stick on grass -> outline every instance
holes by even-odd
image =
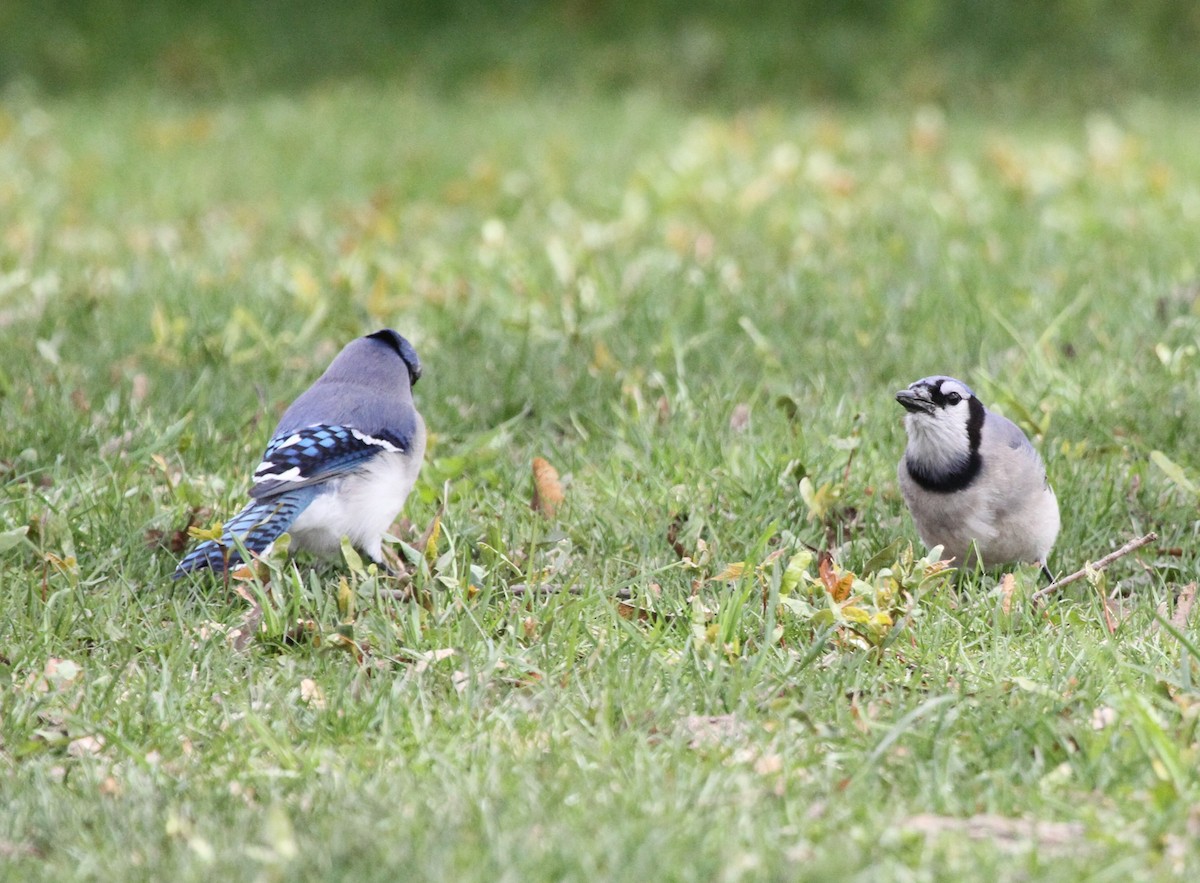
[[[1117,560],[1158,539],[1158,535],[1153,531],[1129,542],[1095,562],[1050,584],[1034,593],[1031,599],[1035,603],[1063,587],[1086,577],[1088,573],[1102,570]]]

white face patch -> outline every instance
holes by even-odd
[[[966,400],[972,396],[970,389],[960,382],[951,378],[947,378],[942,380],[939,386],[939,390],[943,397],[948,397],[955,395],[961,400]]]
[[[906,455],[913,462],[919,464],[929,473],[936,474],[956,470],[970,455],[970,438],[968,432],[968,422],[970,417],[969,392],[966,388],[954,381],[944,381],[939,389],[944,396],[952,392],[962,397],[958,403],[934,409],[931,413],[919,412],[908,414],[904,420],[909,440]]]

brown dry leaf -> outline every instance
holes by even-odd
[[[1192,582],[1182,588],[1175,600],[1175,611],[1169,620],[1170,624],[1182,632],[1186,632],[1188,621],[1196,601],[1198,583]],[[1168,611],[1168,601],[1164,600],[1157,608],[1157,613],[1160,618],[1166,619]],[[1161,628],[1156,621],[1151,630],[1156,631]]]
[[[311,678],[303,678],[300,683],[299,694],[301,702],[310,707],[319,710],[323,710],[326,706],[326,702],[324,694],[319,685]]]
[[[356,640],[352,637],[338,632],[333,632],[322,639],[323,643],[351,654],[357,663],[362,664],[370,647],[366,642]]]
[[[740,718],[732,714],[723,715],[689,715],[680,722],[682,731],[691,737],[688,742],[688,747],[693,749],[725,743],[744,741],[748,728],[746,723]]]
[[[47,660],[43,670],[43,676],[46,684],[55,689],[60,690],[80,680],[82,676],[82,668],[73,661],[53,657]]]
[[[434,650],[414,654],[414,664],[412,669],[414,673],[420,673],[426,670],[433,664],[440,661],[457,655],[458,651],[453,648],[442,648]]]
[[[105,743],[103,736],[86,735],[72,740],[67,747],[67,755],[78,758],[97,755],[103,750]]]
[[[734,581],[740,579],[745,571],[745,562],[732,562],[724,567],[722,571],[710,578],[709,581],[716,582]]]
[[[772,753],[761,755],[755,760],[753,766],[754,770],[757,774],[765,776],[780,773],[783,769],[783,759],[780,755]]]
[[[1004,614],[1010,614],[1012,609],[1012,598],[1015,587],[1015,576],[1012,572],[1003,574],[1000,582],[1001,604],[1001,609]]]
[[[680,542],[679,537],[685,525],[685,520],[683,515],[676,515],[668,527],[666,537],[668,543],[672,549],[681,560],[688,556],[688,551],[684,545]]]
[[[838,603],[846,601],[849,597],[855,574],[849,572],[845,573],[839,578],[834,572],[831,558],[824,554],[819,561],[819,577],[826,590],[833,600]]]
[[[236,652],[244,652],[251,641],[259,633],[263,617],[263,610],[258,600],[242,586],[234,585],[234,591],[250,605],[238,626],[229,632],[227,636],[231,646]]]
[[[1117,719],[1117,714],[1116,710],[1109,706],[1099,706],[1093,710],[1090,720],[1091,725],[1094,730],[1102,730],[1115,723]]]
[[[1176,610],[1171,619],[1171,624],[1182,631],[1186,629],[1189,617],[1196,601],[1198,583],[1192,582],[1181,590],[1176,602]]]
[[[671,408],[670,403],[667,397],[664,395],[659,397],[656,403],[656,415],[659,425],[665,425],[669,422],[671,414]]]
[[[158,529],[150,529],[145,532],[144,537],[145,544],[152,549],[163,549],[176,556],[182,554],[189,544],[190,541],[185,529],[168,532]]]
[[[918,814],[901,823],[905,829],[931,837],[945,835],[964,836],[973,840],[986,840],[1008,852],[1023,851],[1035,847],[1040,850],[1074,852],[1086,845],[1084,824],[1077,822],[1058,822],[984,814],[961,818],[924,814]]]
[[[149,392],[150,383],[147,375],[139,372],[132,377],[130,395],[132,403],[136,405],[140,404],[146,399]]]
[[[245,582],[259,581],[265,585],[270,582],[270,568],[257,556],[251,564],[240,563],[228,572],[229,579]]]
[[[557,470],[546,460],[540,457],[535,457],[532,462],[532,468],[534,484],[531,507],[535,511],[550,519],[555,517],[559,507],[563,502],[565,498]]]
[[[26,857],[33,858],[40,858],[43,854],[36,846],[26,843],[20,843],[4,840],[0,840],[0,859],[10,859]]]
[[[656,623],[663,622],[668,623],[677,620],[678,616],[640,605],[624,600],[619,600],[617,606],[617,613],[623,619],[640,622]]]

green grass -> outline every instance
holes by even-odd
[[[380,84],[203,103],[139,89],[50,101],[12,92],[0,115],[0,457],[4,471],[0,607],[0,876],[33,879],[896,879],[1166,879],[1196,875],[1198,661],[1153,618],[1197,572],[1195,497],[1186,484],[1149,462],[1155,449],[1197,477],[1200,208],[1200,115],[1146,100],[1101,116],[1017,124],[911,108],[814,113],[773,105],[695,117],[660,99],[469,92],[451,101]],[[427,368],[417,398],[432,433],[426,465],[406,512],[419,534],[446,501],[436,565],[415,568],[423,605],[381,594],[373,577],[301,564],[280,574],[260,632],[239,651],[229,640],[251,606],[217,581],[172,582],[172,533],[231,515],[277,415],[347,339],[386,324],[412,338]],[[935,371],[957,374],[1037,438],[1065,512],[1053,565],[1064,573],[1153,528],[1162,540],[1108,572],[1126,614],[1110,635],[1095,589],[1082,584],[1039,611],[1021,598],[1035,576],[1022,572],[1013,609],[1003,612],[995,574],[964,574],[957,585],[922,594],[883,646],[868,651],[777,598],[784,553],[826,546],[854,573],[893,541],[916,542],[893,476],[904,438],[894,390]],[[545,456],[564,476],[566,503],[554,521],[530,511],[532,457]],[[353,636],[369,645],[363,661],[333,645],[342,573],[356,594]],[[823,519],[812,518],[798,491],[802,478],[839,496]],[[1045,822],[1040,835],[986,836],[991,817]],[[573,593],[517,598],[510,587],[540,580]],[[615,597],[624,590],[654,615],[628,619]],[[325,639],[284,640],[303,619]],[[741,580],[711,579],[741,561],[752,565]]]

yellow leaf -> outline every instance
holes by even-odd
[[[826,482],[818,488],[814,488],[812,481],[806,476],[799,482],[799,491],[802,499],[809,511],[808,520],[823,520],[840,495],[840,488],[835,488],[830,482]]]
[[[531,508],[547,518],[554,518],[559,507],[565,498],[557,470],[546,460],[540,457],[535,457],[532,462],[534,485]]]
[[[783,595],[790,594],[799,584],[812,562],[813,554],[807,550],[802,550],[791,557],[783,575],[779,592]]]
[[[341,549],[342,555],[352,573],[359,576],[365,576],[366,570],[362,558],[353,546],[348,537],[343,537],[341,541]]]
[[[343,575],[340,579],[337,597],[337,604],[340,618],[342,622],[347,623],[353,622],[355,617],[355,594],[351,588],[347,580]]]
[[[1150,453],[1150,461],[1170,479],[1174,484],[1193,496],[1200,494],[1200,489],[1188,476],[1183,468],[1168,458],[1163,452],[1156,450]]]
[[[853,606],[845,606],[840,610],[845,619],[851,622],[866,624],[870,622],[871,616],[867,611],[859,607]]]
[[[321,688],[313,678],[303,678],[300,684],[300,698],[301,702],[315,709],[320,710],[326,708],[326,702],[324,694]]]
[[[219,541],[223,534],[223,524],[217,521],[214,525],[208,528],[204,528],[197,526],[188,526],[187,531],[188,535],[193,538],[204,541],[210,540]]]
[[[424,558],[431,569],[437,560],[441,526],[442,508],[438,510],[426,533],[426,540],[423,551]]]
[[[734,562],[729,564],[718,574],[712,577],[710,581],[731,581],[739,579],[744,572],[746,566],[745,562]]]

